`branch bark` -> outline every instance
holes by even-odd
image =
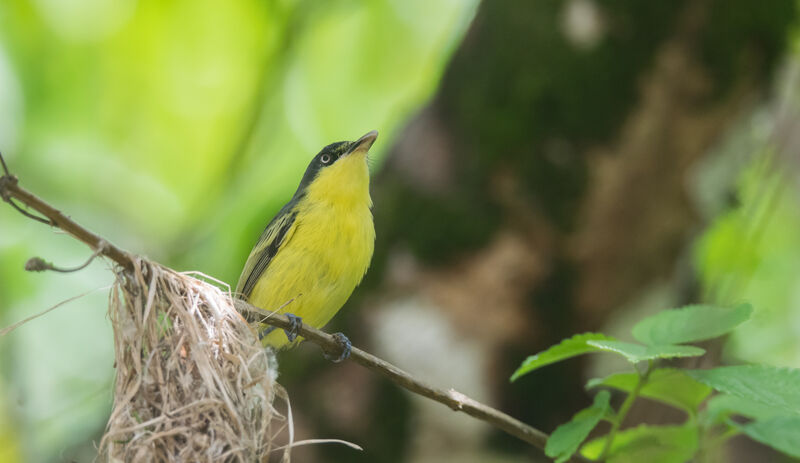
[[[549,435],[524,423],[499,410],[474,400],[453,389],[445,390],[434,387],[418,379],[401,369],[363,350],[353,347],[349,359],[367,368],[386,377],[398,385],[413,393],[423,396],[443,404],[455,411],[460,411],[494,426],[540,449],[544,448]],[[100,255],[107,257],[124,269],[133,269],[133,255],[113,244],[82,226],[42,199],[20,186],[17,178],[9,173],[0,154],[4,174],[0,179],[0,197],[28,217],[61,229],[87,245]],[[298,333],[307,340],[319,346],[327,353],[338,355],[342,348],[336,337],[302,323]],[[263,322],[281,329],[291,328],[290,320],[284,315],[272,312],[251,305],[243,301],[235,301],[238,309],[258,313],[264,317]],[[35,216],[16,205],[15,200],[40,213],[44,218]],[[571,461],[588,461],[576,455]]]
[[[0,179],[0,197],[28,217],[61,229],[87,245],[94,251],[113,260],[122,267],[129,270],[133,268],[131,254],[114,245],[80,225],[57,209],[27,190],[19,186],[17,178],[6,171]],[[14,203],[15,199],[43,215],[47,220],[43,220],[22,210]]]
[[[441,403],[456,411],[460,411],[486,422],[540,449],[544,448],[548,435],[498,410],[476,401],[453,389],[445,390],[434,387],[414,377],[400,368],[356,347],[351,348],[350,359],[363,366],[384,376],[409,391]],[[326,353],[337,356],[341,353],[342,347],[335,337],[327,333],[302,323],[298,331],[300,336],[311,342],[320,346]],[[262,322],[283,329],[291,329],[291,323],[285,315],[271,312],[251,305],[243,301],[236,301],[237,308],[257,313],[263,317]]]

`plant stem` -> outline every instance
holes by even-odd
[[[742,432],[738,429],[730,425],[725,431],[718,435],[707,439],[699,445],[698,456],[697,461],[700,462],[708,461],[709,455],[711,452],[731,438],[737,436]]]
[[[653,360],[649,360],[647,368],[643,373],[639,373],[639,376],[633,389],[626,398],[617,413],[613,421],[611,430],[607,436],[603,449],[598,461],[604,461],[610,451],[616,434],[621,426],[633,403],[638,396],[643,386],[646,384],[653,366]]]

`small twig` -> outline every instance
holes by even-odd
[[[446,391],[428,385],[395,366],[358,348],[353,347],[350,358],[357,363],[388,378],[400,386],[412,392],[446,405],[455,411],[460,411],[490,424],[540,449],[544,449],[548,435],[498,410],[476,401],[452,389]],[[44,222],[61,229],[94,249],[97,255],[103,255],[110,258],[122,267],[129,270],[133,268],[133,256],[75,222],[49,204],[32,193],[19,186],[15,177],[9,175],[3,161],[5,174],[0,180],[0,195],[9,202],[12,197],[48,218]],[[340,354],[342,347],[335,337],[327,333],[302,324],[298,332],[302,337],[322,347],[325,352],[331,354]],[[255,307],[242,301],[236,301],[236,306],[243,311],[253,312],[265,316],[264,323],[283,329],[290,328],[291,323],[286,316]],[[573,456],[572,461],[588,461],[580,456]],[[37,220],[41,219],[26,213],[25,215]]]
[[[338,439],[305,439],[307,440],[297,441],[289,445],[286,445],[274,448],[273,451],[282,450],[288,448],[294,448],[306,445],[326,444],[328,443],[341,444],[351,448],[359,451],[363,451],[364,449],[358,445],[351,442],[346,441]]]
[[[76,267],[68,268],[58,267],[40,257],[33,257],[28,260],[25,265],[25,270],[33,272],[41,272],[50,270],[62,273],[70,273],[79,271],[85,268],[101,253],[102,247],[100,247],[88,259],[85,263]]]
[[[19,212],[27,217],[39,222],[49,225],[54,225],[48,220],[30,213],[19,206],[15,203],[13,199],[9,198],[8,199],[4,198],[4,200],[10,204],[14,208]]]
[[[54,225],[48,220],[30,213],[19,206],[14,200],[9,198],[5,200],[14,208],[19,212],[25,216],[39,222],[43,223],[47,225]]]
[[[604,462],[607,457],[617,433],[621,426],[631,407],[649,378],[650,373],[653,369],[653,360],[649,360],[646,368],[644,372],[637,371],[638,375],[637,381],[633,389],[628,395],[618,411],[612,423],[612,427],[606,438],[599,460]]]
[[[1,198],[19,212],[27,217],[39,222],[51,225],[53,224],[48,220],[30,213],[21,207],[14,201],[9,192],[11,185],[17,185],[17,178],[14,176],[5,174],[0,177],[0,198]],[[3,160],[4,169],[5,171],[5,163]],[[2,160],[2,155],[0,155],[0,160]]]
[[[0,196],[25,215],[33,219],[61,229],[88,245],[94,250],[99,250],[100,254],[108,257],[124,268],[129,270],[133,268],[131,254],[121,249],[80,225],[46,202],[32,193],[18,185],[17,178],[6,174],[0,177]],[[13,198],[43,215],[46,219],[35,216],[23,210],[13,203]]]
[[[44,218],[32,214],[20,207],[12,198],[9,192],[11,185],[16,185],[18,181],[17,177],[13,176],[10,172],[4,158],[0,152],[0,164],[2,164],[3,175],[0,178],[0,196],[4,201],[8,203],[19,212],[29,218],[46,224],[51,225],[50,221]]]

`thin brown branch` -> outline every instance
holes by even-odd
[[[0,179],[0,197],[11,204],[26,216],[59,228],[87,245],[95,251],[111,259],[124,268],[132,269],[132,256],[128,253],[80,225],[48,203],[19,185],[15,176],[3,175]],[[50,220],[43,220],[34,216],[19,208],[11,201],[15,199],[36,211]]]
[[[540,449],[544,448],[548,435],[498,410],[476,401],[453,389],[444,390],[429,385],[397,367],[373,355],[353,346],[350,359],[363,366],[384,376],[409,391],[443,404],[455,411],[460,411],[494,426]],[[124,268],[129,269],[133,268],[133,256],[80,225],[46,202],[18,185],[15,177],[7,174],[0,177],[0,195],[8,202],[13,198],[40,213],[48,219],[50,225],[58,227],[89,246],[98,254],[106,256]],[[341,354],[341,345],[334,336],[306,325],[302,323],[298,333],[308,341],[318,345],[328,354]],[[263,322],[281,329],[290,328],[290,320],[285,316],[256,307],[238,300],[236,304],[239,309],[257,313],[265,317]],[[576,455],[571,461],[588,461]]]
[[[0,153],[0,161],[2,161],[3,170],[7,173],[0,177],[0,198],[1,198],[19,212],[25,216],[39,222],[51,225],[51,222],[47,219],[32,214],[21,207],[17,204],[10,194],[11,185],[16,186],[18,181],[16,177],[10,174],[8,174],[4,159]]]
[[[25,216],[36,221],[49,225],[53,225],[50,221],[41,217],[32,214],[19,206],[13,199],[9,198],[8,199],[4,198],[5,201],[9,203],[12,207]]]
[[[456,411],[460,411],[491,424],[543,450],[548,435],[498,410],[476,401],[461,393],[452,389],[446,391],[429,385],[397,367],[375,356],[356,347],[352,347],[349,359],[388,378],[405,389],[441,403]],[[311,342],[320,346],[326,354],[337,356],[343,351],[340,342],[332,335],[302,323],[298,331],[299,335]],[[282,329],[289,329],[292,325],[287,316],[256,307],[242,301],[236,301],[237,310],[257,313],[263,317],[262,322]]]

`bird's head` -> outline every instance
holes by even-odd
[[[294,197],[304,196],[313,201],[320,201],[338,203],[362,199],[369,202],[369,171],[367,161],[368,152],[378,136],[378,132],[373,130],[353,142],[347,141],[333,143],[323,148],[311,161],[301,181],[297,191]]]

